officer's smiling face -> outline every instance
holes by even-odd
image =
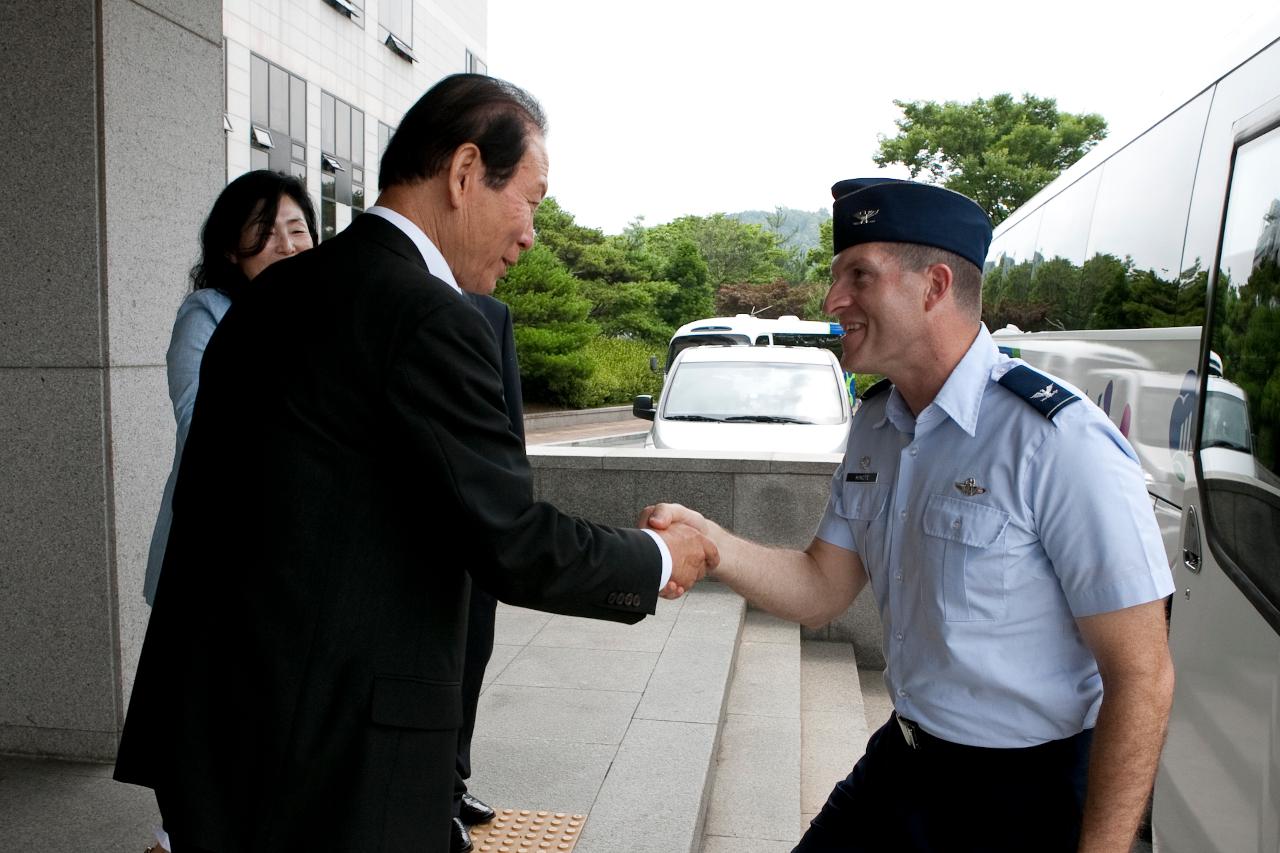
[[[824,311],[836,317],[844,331],[842,365],[847,371],[879,373],[892,378],[909,363],[924,324],[923,294],[926,286],[922,274],[902,270],[897,257],[882,243],[863,243],[846,248],[834,258],[832,266],[832,284],[824,302]]]

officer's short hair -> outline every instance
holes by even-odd
[[[946,264],[953,272],[952,291],[957,304],[962,310],[976,318],[981,315],[981,299],[982,271],[970,261],[951,251],[927,245],[910,243],[886,243],[886,247],[893,254],[904,271],[919,272],[935,264]]]

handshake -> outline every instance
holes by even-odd
[[[638,527],[652,529],[663,539],[671,554],[672,570],[670,580],[660,593],[663,598],[677,599],[719,564],[721,555],[716,541],[723,532],[718,526],[697,512],[678,504],[658,504],[646,507],[639,516]]]

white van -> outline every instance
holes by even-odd
[[[994,311],[1006,297],[1027,306],[1040,298],[1060,316],[1044,315],[1046,323],[1086,325],[1099,309],[1093,297],[1108,296],[1107,310],[1138,318],[1157,310],[1177,314],[1200,340],[1165,341],[1186,353],[1152,371],[1112,360],[1090,377],[1090,359],[1113,346],[1116,358],[1145,356],[1131,341],[1084,340],[1064,370],[1055,353],[1033,351],[1031,340],[1005,342],[1031,361],[1088,390],[1090,398],[1106,406],[1121,425],[1128,405],[1128,434],[1147,469],[1154,502],[1171,516],[1180,508],[1180,532],[1165,527],[1177,592],[1172,596],[1169,639],[1176,675],[1174,702],[1154,793],[1153,838],[1160,853],[1280,851],[1280,37],[1280,16],[1273,9],[1241,35],[1248,43],[1222,63],[1219,74],[1135,135],[1107,139],[1000,224],[987,257],[985,292]],[[1066,332],[1071,339],[1101,333]]]
[[[721,346],[690,347],[678,354],[666,381],[658,408],[649,394],[635,398],[632,414],[654,422],[646,440],[646,447],[666,450],[840,454],[845,450],[850,420],[850,406],[840,366],[831,351],[815,347],[753,346]]]
[[[1132,446],[1142,466],[1171,568],[1182,559],[1181,530],[1184,494],[1189,479],[1194,479],[1192,430],[1198,400],[1201,327],[1094,330],[1025,333],[1012,325],[991,333],[1001,350],[1074,386],[1081,396],[1102,408]],[[1255,467],[1252,455],[1253,442],[1245,394],[1239,386],[1221,378],[1221,358],[1211,352],[1208,371],[1202,448],[1213,448],[1216,469],[1252,475]]]

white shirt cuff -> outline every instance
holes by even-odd
[[[662,563],[661,578],[659,590],[663,589],[670,580],[673,566],[671,554],[665,542],[657,532],[651,529],[643,529],[644,532],[650,535],[656,543],[660,551]]]

